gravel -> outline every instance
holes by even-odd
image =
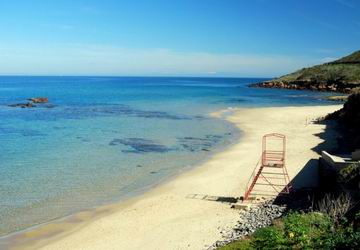
[[[239,219],[236,226],[233,228],[223,229],[219,232],[222,234],[222,239],[215,242],[215,243],[206,249],[213,250],[228,244],[232,242],[240,239],[247,235],[251,234],[256,231],[256,229],[264,227],[271,225],[272,221],[277,218],[281,217],[285,211],[286,207],[272,204],[272,202],[268,202],[263,204],[252,207],[248,210],[242,210],[240,213]]]

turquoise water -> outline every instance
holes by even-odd
[[[135,194],[154,184],[198,163],[213,153],[224,148],[238,139],[239,133],[233,126],[223,120],[210,118],[208,113],[221,109],[231,107],[327,104],[321,97],[326,94],[304,91],[277,90],[249,88],[245,85],[264,79],[234,78],[167,78],[125,77],[0,77],[0,236],[68,215],[81,210],[102,204],[117,201]],[[23,109],[7,106],[11,104],[25,102],[28,97],[47,96],[50,104],[41,104],[34,108]]]

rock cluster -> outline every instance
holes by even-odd
[[[222,239],[217,241],[211,246],[207,250],[212,250],[230,243],[234,241],[242,238],[247,235],[251,234],[256,231],[256,229],[264,227],[271,225],[272,221],[277,218],[281,217],[285,211],[286,207],[282,206],[275,205],[270,202],[268,202],[246,210],[241,211],[239,219],[237,225],[233,228],[225,229],[220,232],[222,235]]]
[[[49,101],[47,97],[37,97],[35,98],[31,98],[27,100],[30,102],[22,103],[10,104],[7,106],[12,107],[28,108],[32,108],[37,106],[34,104],[39,104],[48,103],[48,101]],[[45,107],[50,108],[54,107],[54,105],[48,105]]]
[[[300,90],[308,90],[325,92],[332,92],[351,93],[353,89],[343,84],[332,83],[332,84],[324,82],[305,81],[279,81],[273,80],[275,81],[269,81],[253,84],[250,85],[250,87],[273,88],[291,89]],[[355,85],[352,87],[356,87]]]
[[[29,102],[27,103],[22,103],[10,104],[7,106],[12,107],[16,107],[25,108],[29,108],[36,107],[33,103]]]

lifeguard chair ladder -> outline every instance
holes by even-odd
[[[262,139],[262,153],[260,159],[255,167],[253,172],[247,184],[243,200],[245,201],[249,199],[250,194],[254,195],[269,196],[275,196],[289,193],[291,188],[289,175],[288,174],[285,163],[286,149],[286,136],[278,133],[265,134]]]

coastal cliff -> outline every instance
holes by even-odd
[[[275,88],[293,89],[304,90],[325,91],[347,93],[351,93],[356,89],[360,89],[360,50],[347,56],[335,61],[307,68],[304,68],[293,73],[274,79],[250,85],[252,87]]]
[[[357,93],[355,93],[349,96],[348,100],[344,104],[343,108],[327,116],[326,119],[331,120],[336,120],[342,129],[338,132],[343,136],[344,140],[343,144],[346,144],[350,150],[360,149],[360,91]]]

